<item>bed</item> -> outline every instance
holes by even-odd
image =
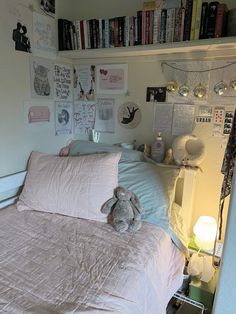
[[[28,171],[0,179],[0,192],[14,190],[24,182],[24,187],[16,204],[9,205],[15,198],[1,201],[0,223],[0,313],[43,313],[88,313],[161,314],[166,312],[167,303],[182,284],[184,262],[186,250],[186,240],[181,212],[182,208],[176,201],[176,182],[191,172],[174,167],[164,167],[145,160],[141,153],[110,146],[98,145],[77,141],[70,148],[72,157],[51,156],[35,152],[31,154]],[[144,208],[141,229],[135,233],[131,232],[118,233],[102,214],[97,212],[96,205],[105,201],[97,196],[92,198],[88,193],[96,191],[106,199],[109,195],[109,188],[118,184],[133,190],[139,198]],[[154,170],[156,179],[152,177]]]

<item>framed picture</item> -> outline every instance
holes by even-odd
[[[100,94],[124,94],[127,92],[128,86],[128,65],[126,64],[111,64],[107,65],[98,65],[96,71],[97,93]]]

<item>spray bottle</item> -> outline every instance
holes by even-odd
[[[151,149],[151,158],[155,161],[159,163],[163,162],[165,153],[165,144],[162,138],[161,133],[158,133],[158,135],[155,142],[152,144]]]

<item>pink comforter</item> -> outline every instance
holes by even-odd
[[[33,313],[37,314],[94,313],[153,314],[164,314],[168,301],[181,284],[184,261],[184,256],[172,242],[168,234],[155,226],[145,223],[136,234],[127,233],[119,235],[109,224],[51,214],[30,211],[18,212],[13,206],[0,211],[0,313]]]

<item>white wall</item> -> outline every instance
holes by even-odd
[[[24,101],[31,100],[30,89],[30,68],[29,66],[30,54],[14,50],[14,43],[12,39],[12,30],[8,30],[8,15],[4,13],[4,0],[0,0],[0,13],[1,17],[0,22],[0,106],[0,143],[1,147],[0,152],[0,176],[2,176],[25,169],[28,156],[32,150],[39,150],[45,152],[56,153],[61,146],[66,142],[67,136],[54,136],[55,133],[53,129],[49,131],[33,132],[27,131],[24,126],[23,119],[23,105]],[[19,2],[26,6],[30,4],[34,6],[34,9],[40,12],[39,5],[40,1],[34,0],[22,0],[17,2]]]
[[[112,142],[131,141],[136,139],[138,143],[151,143],[155,137],[152,131],[153,108],[151,103],[146,103],[145,98],[146,87],[151,86],[160,86],[166,82],[161,70],[161,63],[158,58],[152,57],[138,57],[134,58],[112,58],[95,60],[76,60],[77,63],[92,63],[96,64],[109,63],[128,63],[129,67],[129,87],[130,97],[117,97],[117,106],[123,102],[130,99],[137,102],[141,107],[142,113],[142,122],[136,129],[128,131],[116,124],[116,131],[114,135],[108,134],[104,134],[101,139],[103,142]],[[223,177],[220,171],[225,148],[226,142],[222,142],[222,139],[212,136],[212,125],[201,125],[195,127],[193,133],[201,138],[206,146],[206,157],[197,176],[197,180],[192,225],[196,222],[197,218],[201,215],[211,215],[217,217],[219,196]],[[67,1],[60,0],[58,7],[58,13],[60,17],[65,17],[69,19],[83,19],[109,17],[123,15],[135,15],[137,11],[142,9],[143,0],[122,0],[118,1],[102,0],[98,2],[94,0],[71,0],[69,6]],[[227,0],[228,8],[235,8],[235,0]],[[167,146],[171,144],[171,136],[165,137]],[[169,55],[165,57],[170,61],[174,61],[173,56]],[[233,106],[236,106],[236,100],[229,100]],[[227,210],[224,211],[224,220],[226,222]],[[220,101],[217,105],[213,101],[211,106],[220,105]],[[187,54],[187,58],[192,57]],[[196,113],[198,107],[196,104]],[[184,55],[181,59],[184,60]],[[216,75],[213,72],[212,76]]]

